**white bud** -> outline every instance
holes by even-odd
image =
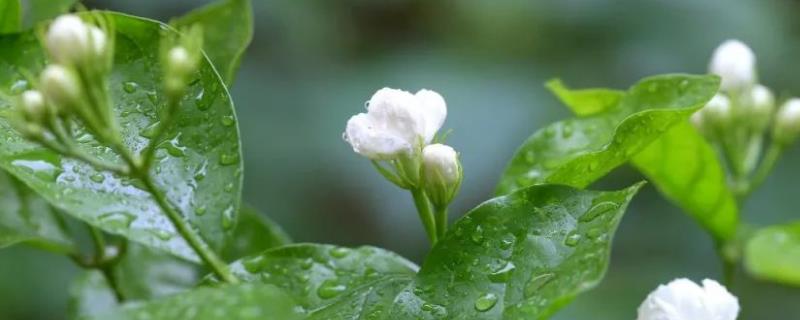
[[[423,150],[423,162],[422,166],[423,182],[426,192],[435,206],[442,207],[446,207],[452,200],[460,185],[462,178],[462,169],[457,153],[452,147],[441,144],[433,144],[426,146]]]
[[[48,101],[61,108],[68,108],[80,99],[81,93],[78,81],[74,74],[68,69],[60,65],[52,64],[46,67],[41,76],[40,82],[41,90]]]
[[[768,126],[772,118],[775,108],[774,96],[768,88],[760,84],[753,87],[746,102],[749,108],[746,113],[750,121],[749,121],[754,128],[760,132]]]
[[[755,69],[756,59],[755,55],[751,49],[745,44],[737,40],[727,40],[717,47],[713,53],[709,67],[710,72],[721,77],[721,90],[729,92],[744,90],[753,85],[756,81],[756,73]]]
[[[708,102],[700,112],[703,112],[704,125],[707,123],[714,126],[722,126],[730,121],[732,116],[731,103],[728,97],[723,94],[718,93]]]
[[[96,27],[87,25],[78,17],[74,15],[69,14],[58,17],[51,25],[46,36],[46,43],[48,51],[55,62],[62,64],[79,64],[83,62],[91,61],[100,56],[105,52],[107,40],[104,32]]]
[[[28,90],[23,92],[21,96],[21,104],[23,112],[27,120],[37,122],[41,121],[45,113],[45,101],[43,95],[39,91],[33,90]]]
[[[416,95],[402,90],[384,88],[377,91],[372,97],[368,103],[367,113],[362,113],[352,117],[348,122],[343,138],[352,146],[354,151],[373,160],[388,160],[397,158],[400,154],[409,154],[431,141],[443,122],[446,115],[446,108],[443,98],[433,91],[423,90]]]
[[[800,132],[800,98],[793,98],[786,101],[779,109],[775,117],[775,121],[773,129],[773,137],[778,143],[787,144],[792,143]]]
[[[735,320],[740,310],[738,299],[727,291],[727,289],[715,281],[707,279],[702,282],[703,286],[701,287],[689,279],[677,279],[666,285],[661,285],[646,298],[639,308],[637,320],[697,320],[701,319],[716,320]]]
[[[191,59],[188,51],[183,47],[178,46],[173,48],[168,51],[167,56],[167,63],[169,64],[169,68],[170,72],[175,72],[178,76],[182,77],[190,73],[194,70],[195,66]]]

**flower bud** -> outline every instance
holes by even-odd
[[[751,124],[760,132],[766,128],[771,120],[775,109],[774,96],[768,88],[760,84],[753,87],[746,102],[749,108],[747,114]]]
[[[176,97],[182,95],[187,85],[187,77],[197,68],[197,60],[185,47],[179,46],[175,46],[166,52],[165,67],[165,84],[168,95],[169,94]]]
[[[41,76],[41,91],[48,101],[58,108],[69,108],[81,98],[81,91],[78,80],[72,71],[58,64],[51,64],[46,67]]]
[[[696,319],[735,320],[740,310],[738,299],[734,296],[724,287],[715,281],[707,279],[702,282],[703,286],[701,287],[689,279],[677,279],[666,285],[660,285],[656,290],[649,294],[645,301],[639,307],[637,320],[692,320]]]
[[[22,93],[20,101],[22,109],[23,114],[26,120],[31,122],[40,123],[43,119],[45,115],[45,101],[43,95],[39,91],[33,90],[29,90]]]
[[[461,165],[456,152],[452,147],[441,144],[433,144],[425,147],[423,150],[422,161],[423,159],[422,170],[423,186],[431,201],[436,207],[443,208],[447,206],[452,200],[459,189],[463,175]]]
[[[785,145],[792,143],[800,132],[800,98],[792,98],[785,102],[780,108],[775,116],[775,122],[773,128],[773,138],[775,142]]]
[[[709,67],[710,72],[721,77],[721,85],[720,89],[725,92],[733,92],[745,90],[752,86],[756,81],[756,74],[755,69],[756,57],[752,50],[745,44],[737,40],[727,40],[717,47],[713,53]]]
[[[67,65],[93,61],[105,52],[107,40],[104,32],[96,27],[87,25],[78,17],[74,15],[68,14],[58,17],[51,25],[46,36],[46,45],[50,55],[56,63]]]
[[[729,123],[732,117],[731,103],[728,97],[723,94],[718,93],[710,100],[700,112],[702,112],[703,124],[705,126],[710,126],[716,128],[724,127],[728,123]]]

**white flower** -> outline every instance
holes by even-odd
[[[770,89],[765,86],[758,84],[752,88],[750,95],[750,102],[754,108],[759,109],[767,109],[771,110],[774,105],[774,96]]]
[[[756,59],[755,55],[751,49],[745,44],[737,40],[727,40],[717,47],[713,53],[709,67],[710,72],[721,77],[721,90],[726,91],[735,91],[748,88],[756,82],[756,73],[755,69]]]
[[[51,25],[46,36],[46,43],[48,51],[55,62],[63,64],[76,64],[85,61],[90,61],[104,53],[107,40],[104,32],[96,27],[87,25],[78,17],[74,15],[68,14],[58,17]]]
[[[68,69],[57,64],[51,64],[46,67],[41,76],[40,83],[40,88],[46,99],[55,105],[62,108],[70,106],[80,98],[81,92],[78,81],[73,73]]]
[[[703,119],[708,121],[714,125],[718,125],[726,123],[730,120],[732,113],[731,103],[729,98],[723,94],[718,93],[707,103],[701,111],[703,114]]]
[[[659,286],[656,290],[649,294],[645,301],[639,307],[637,320],[735,320],[738,315],[740,309],[737,298],[727,291],[727,289],[715,281],[707,279],[702,282],[702,288],[692,281],[687,279],[676,279],[668,284]]]
[[[431,142],[434,136],[443,123],[446,116],[446,106],[444,100],[439,94],[429,90],[421,90],[415,95],[402,90],[384,88],[377,91],[372,97],[368,103],[367,113],[362,113],[354,116],[348,121],[344,136],[345,140],[350,143],[354,151],[373,160],[391,160],[403,153],[411,153],[415,148],[423,146]]]
[[[800,98],[791,98],[784,103],[777,112],[773,129],[773,138],[780,143],[788,144],[792,142],[800,132]]]

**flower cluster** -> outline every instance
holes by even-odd
[[[748,177],[756,171],[764,149],[766,138],[770,139],[773,149],[784,148],[795,141],[800,131],[800,99],[792,98],[785,101],[779,108],[772,91],[766,86],[759,83],[756,70],[756,57],[753,51],[745,44],[737,40],[729,40],[722,43],[713,53],[708,71],[721,77],[720,91],[709,101],[705,107],[692,116],[692,123],[720,150],[728,166],[735,185],[734,189],[745,193],[749,187]]]
[[[639,307],[637,320],[735,320],[738,315],[740,309],[737,298],[728,292],[726,288],[715,281],[707,279],[702,281],[702,287],[687,279],[676,279],[668,284],[659,286],[656,290],[649,294],[645,301]]]
[[[390,181],[402,188],[411,190],[424,224],[428,230],[443,234],[447,218],[436,217],[437,223],[428,217],[426,206],[432,205],[437,212],[444,212],[458,191],[463,175],[457,152],[451,147],[433,142],[447,115],[446,104],[442,96],[433,91],[423,89],[414,94],[399,89],[384,88],[377,91],[367,103],[367,112],[358,114],[349,119],[343,137],[352,147],[355,152],[372,160],[379,172]]]
[[[110,107],[110,96],[107,89],[107,79],[111,69],[114,39],[105,20],[99,15],[85,15],[92,22],[84,21],[78,16],[69,14],[60,16],[52,22],[44,36],[43,43],[51,63],[46,66],[40,75],[38,89],[32,89],[25,92],[20,96],[19,103],[22,119],[17,129],[30,138],[63,153],[70,153],[74,143],[72,133],[73,122],[78,121],[102,143],[115,143],[118,136],[118,129]]]

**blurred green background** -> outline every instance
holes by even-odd
[[[423,87],[438,91],[447,99],[449,115],[444,127],[454,129],[448,142],[461,152],[466,179],[452,210],[453,219],[490,196],[496,180],[517,146],[538,127],[570,115],[541,85],[554,76],[575,87],[598,86],[625,88],[643,76],[672,72],[704,73],[712,50],[725,39],[737,38],[749,44],[757,53],[760,79],[782,97],[800,93],[796,60],[800,53],[799,1],[647,0],[443,1],[344,1],[254,0],[256,34],[232,90],[243,136],[246,171],[244,198],[284,226],[297,241],[384,246],[420,263],[428,247],[409,195],[383,180],[362,157],[355,155],[341,137],[347,118],[363,110],[363,104],[376,89],[386,86],[415,91]],[[721,277],[711,241],[694,222],[649,187],[636,198],[616,235],[611,267],[603,284],[559,312],[555,319],[635,319],[637,305],[659,284],[681,276],[697,280]],[[61,319],[65,311],[69,281],[79,270],[66,258],[17,246],[0,253],[0,319]],[[790,150],[762,189],[747,203],[743,217],[757,226],[798,219],[799,148]],[[739,296],[743,311],[739,319],[800,319],[800,290],[752,280],[740,271],[731,290]],[[209,1],[175,0],[85,1],[86,7],[110,9],[165,21]],[[629,168],[621,168],[594,187],[604,189],[624,186],[644,178]]]

